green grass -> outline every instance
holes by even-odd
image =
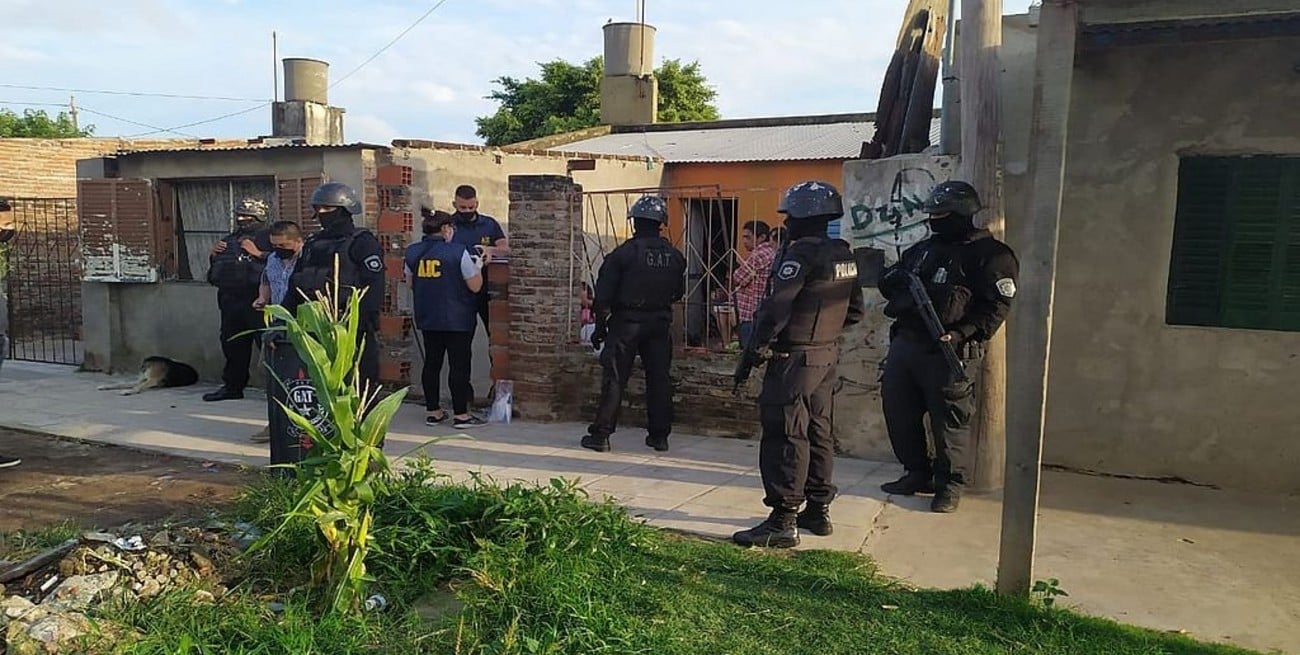
[[[1180,636],[1137,629],[998,596],[986,590],[912,591],[877,577],[869,560],[851,554],[817,551],[770,553],[668,534],[636,523],[615,506],[588,503],[579,492],[561,482],[539,488],[430,485],[427,469],[392,482],[393,494],[378,503],[375,541],[379,549],[370,562],[375,587],[393,603],[387,610],[356,617],[314,615],[318,599],[300,587],[315,538],[307,526],[288,531],[248,564],[247,578],[219,606],[194,604],[188,591],[108,610],[105,616],[129,623],[144,633],[142,641],[120,647],[119,652],[148,654],[357,653],[476,653],[481,654],[586,653],[723,654],[731,653],[962,654],[1039,653],[1129,655],[1230,655],[1248,651],[1198,643]],[[239,510],[260,525],[271,525],[289,494],[273,483],[252,490]],[[439,619],[422,619],[412,609],[421,598],[451,586],[463,607]],[[266,608],[270,599],[287,605],[281,614]]]
[[[11,532],[0,532],[0,559],[16,562],[49,548],[59,545],[70,539],[78,537],[83,532],[74,522],[66,521],[52,526],[31,530],[19,530]]]

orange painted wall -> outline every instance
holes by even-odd
[[[781,217],[776,211],[781,194],[789,187],[799,182],[814,179],[829,182],[842,190],[843,160],[821,160],[813,161],[751,162],[670,164],[665,167],[664,187],[719,186],[721,198],[737,198],[737,234],[743,223],[756,219],[761,220],[774,227],[781,223]],[[676,243],[680,243],[685,221],[681,203],[669,202],[671,239]],[[689,195],[701,197],[713,195],[696,192]],[[669,191],[670,196],[679,196],[677,191]]]

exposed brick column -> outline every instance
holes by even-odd
[[[563,390],[560,385],[572,384],[563,373],[567,356],[569,299],[573,296],[569,272],[573,231],[581,226],[582,188],[568,177],[552,175],[532,175],[509,177],[511,250],[509,271],[508,316],[510,329],[507,336],[508,366],[514,381],[514,406],[520,417],[529,420],[557,420],[570,417],[573,411],[562,406]]]
[[[376,207],[374,222],[375,232],[384,251],[385,263],[385,280],[379,328],[380,358],[380,381],[390,387],[401,387],[410,384],[413,358],[411,350],[413,346],[412,316],[409,308],[402,303],[404,282],[403,261],[404,249],[411,239],[414,227],[410,187],[413,171],[409,166],[385,165],[374,168],[375,176],[366,183],[367,207]],[[373,204],[370,195],[372,187],[374,191]]]

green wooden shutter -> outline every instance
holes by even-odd
[[[1180,164],[1179,189],[1167,306],[1167,323],[1175,324],[1300,331],[1300,157],[1259,156],[1255,157],[1201,157],[1184,159]]]
[[[1228,235],[1227,211],[1234,177],[1232,161],[1218,158],[1191,158],[1180,161],[1177,206],[1167,299],[1167,323],[1174,324],[1210,326],[1218,324],[1221,312],[1220,302],[1225,254],[1223,246]]]
[[[1280,272],[1276,254],[1281,251],[1278,236],[1279,225],[1284,225],[1280,211],[1280,196],[1285,160],[1269,157],[1240,159],[1237,164],[1235,192],[1226,217],[1231,227],[1231,235],[1223,246],[1227,252],[1227,265],[1222,293],[1223,312],[1220,324],[1226,327],[1253,328],[1271,328],[1271,316],[1274,305],[1273,278]]]

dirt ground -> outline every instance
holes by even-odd
[[[108,529],[130,522],[150,521],[200,512],[234,498],[241,487],[255,476],[231,466],[110,446],[77,442],[54,437],[0,429],[0,452],[20,457],[24,462],[18,467],[0,470],[0,532],[43,527],[71,521],[85,527]]]

